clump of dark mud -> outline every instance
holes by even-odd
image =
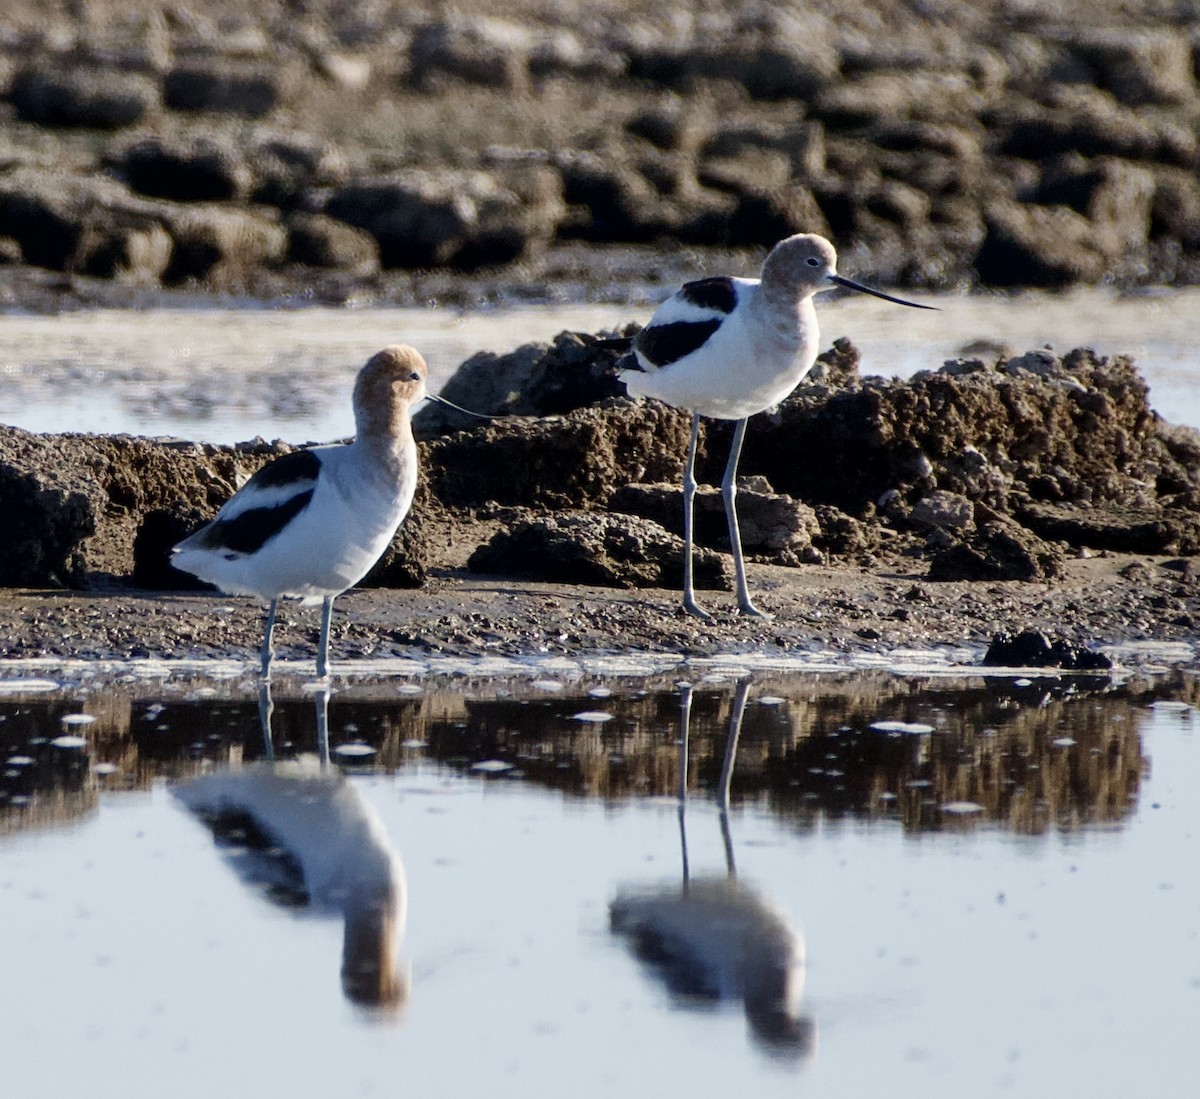
[[[1148,407],[1146,386],[1130,359],[1077,350],[1060,359],[1046,351],[991,363],[958,361],[903,381],[859,377],[853,345],[840,340],[801,388],[774,410],[751,420],[741,468],[746,544],[754,558],[781,566],[820,562],[884,566],[937,581],[1052,581],[1070,559],[1099,551],[1188,557],[1200,551],[1200,434],[1166,424]],[[679,583],[682,469],[689,432],[689,415],[658,403],[611,396],[612,352],[592,337],[563,334],[550,348],[531,346],[494,360],[488,372],[472,361],[457,383],[463,401],[482,411],[505,412],[519,383],[536,378],[520,396],[524,413],[465,430],[424,431],[421,452],[422,484],[410,517],[367,584],[412,587],[432,571],[467,567],[484,573],[627,587],[671,587]],[[169,547],[286,445],[198,446],[119,437],[39,436],[7,427],[0,431],[0,499],[12,532],[0,561],[0,584],[86,587],[129,582],[166,588],[187,582],[168,571]],[[702,482],[719,478],[729,442],[729,425],[707,421],[701,431],[698,466]],[[700,495],[697,544],[720,552],[729,548],[719,500],[709,491]],[[700,557],[707,584],[725,586],[724,560]]]

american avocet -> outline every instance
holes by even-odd
[[[765,259],[759,279],[712,277],[688,283],[659,306],[648,323],[632,340],[631,355],[624,359],[622,378],[630,395],[655,398],[693,413],[684,478],[684,606],[690,614],[708,617],[695,600],[692,575],[694,465],[701,416],[738,421],[721,486],[736,572],[738,608],[744,613],[766,617],[752,602],[747,586],[735,503],[737,466],[749,417],[781,402],[809,372],[818,354],[819,331],[812,295],[837,284],[913,308],[932,308],[885,294],[836,274],[836,252],[828,240],[814,234],[796,234],[776,244]]]
[[[269,602],[261,654],[262,675],[269,676],[272,653],[272,637],[279,598],[296,597],[306,604],[322,603],[323,613],[316,667],[319,678],[328,676],[329,632],[334,598],[362,579],[387,548],[413,500],[417,478],[417,450],[410,423],[411,408],[422,399],[443,400],[426,393],[427,366],[421,355],[410,346],[398,345],[381,350],[359,371],[352,396],[357,431],[354,442],[295,451],[264,466],[223,506],[211,522],[174,547],[172,564],[230,593],[255,595]]]

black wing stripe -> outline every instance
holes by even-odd
[[[198,548],[247,554],[256,552],[277,535],[307,506],[314,494],[313,489],[298,494],[275,506],[249,509],[229,519],[216,520],[202,531],[197,543]]]
[[[685,283],[678,292],[678,297],[695,306],[714,310],[727,315],[734,311],[737,301],[737,296],[733,281],[729,276],[717,276]]]
[[[321,463],[319,457],[310,450],[299,450],[279,457],[263,467],[247,482],[257,487],[281,487],[307,481],[315,481],[318,476]]]
[[[700,348],[722,324],[721,318],[714,318],[706,321],[688,321],[649,326],[641,330],[635,339],[635,348],[643,357],[656,367],[664,367],[681,359]]]

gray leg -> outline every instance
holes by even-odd
[[[743,614],[766,618],[772,617],[753,605],[749,594],[736,509],[736,471],[745,436],[748,420],[743,418],[737,423],[728,461],[722,482],[722,491],[735,567],[738,607]]]
[[[277,598],[270,601],[267,613],[261,653],[261,674],[264,679],[269,679],[273,652],[273,631],[275,623],[278,603]]]
[[[324,598],[322,606],[322,617],[316,668],[317,678],[322,679],[329,677],[328,647],[334,596]]]
[[[694,512],[694,497],[698,486],[695,477],[694,469],[700,423],[699,414],[693,414],[690,438],[683,479],[684,503],[684,581],[683,604],[686,611],[695,616],[706,619],[710,617],[697,603],[695,597],[693,576]]]

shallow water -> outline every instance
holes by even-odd
[[[351,682],[326,700],[298,680],[275,686],[271,749],[279,759],[315,750],[322,727],[356,802],[380,823],[378,841],[403,861],[408,905],[397,969],[409,988],[395,1013],[355,1006],[342,988],[342,913],[305,908],[246,869],[253,845],[215,834],[183,805],[181,782],[253,771],[266,753],[252,680],[118,675],[72,684],[56,676],[8,683],[0,698],[0,913],[6,1026],[0,1031],[0,1067],[14,1095],[261,1094],[573,1095],[724,1094],[849,1096],[1175,1094],[1196,1062],[1191,1033],[1200,1008],[1200,921],[1197,681],[1178,672],[1111,681],[875,673],[758,673],[739,682],[716,662],[694,668],[689,691],[661,678],[539,672],[537,680],[433,676]],[[803,992],[773,1024],[662,936],[621,934],[610,926],[610,905],[650,896],[676,918],[712,893],[739,898],[738,919],[693,922],[728,972],[737,956],[730,928],[758,926],[753,956],[804,949]],[[684,696],[690,697],[686,810],[677,798]],[[732,787],[728,814],[719,809],[725,775]]]
[[[564,329],[594,331],[649,317],[653,302],[644,307],[588,305],[492,309],[469,313],[442,309],[359,308],[132,310],[91,310],[51,317],[16,314],[0,315],[0,421],[38,431],[125,432],[230,442],[261,436],[299,442],[342,438],[354,430],[348,395],[353,375],[371,353],[387,343],[410,342],[420,348],[429,361],[435,391],[464,359],[478,351],[505,353],[530,340],[548,341]],[[905,310],[859,295],[821,301],[823,346],[846,334],[863,350],[863,373],[906,376],[959,355],[980,338],[1021,351],[1051,343],[1059,352],[1090,345],[1103,354],[1132,353],[1151,384],[1151,401],[1170,421],[1200,426],[1200,392],[1195,385],[1194,318],[1200,306],[1200,291],[1186,290],[1119,297],[1103,290],[1047,295],[936,298],[940,312]]]

